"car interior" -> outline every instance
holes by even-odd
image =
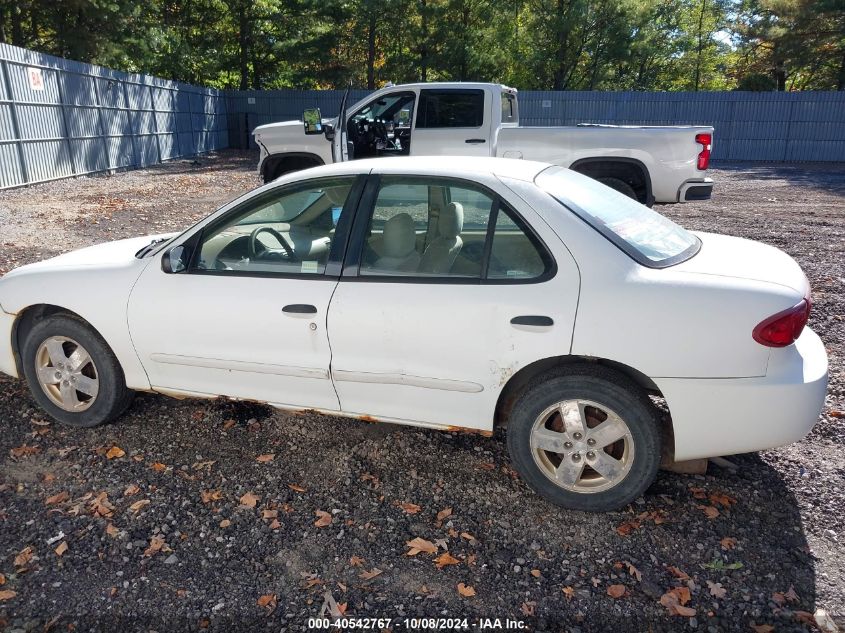
[[[532,278],[542,274],[546,265],[535,244],[503,208],[497,212],[493,197],[482,191],[445,182],[426,183],[412,178],[384,177],[369,224],[362,255],[360,271],[362,275],[481,277],[490,218],[495,214],[496,222],[489,259],[488,278]],[[273,192],[246,211],[220,226],[209,228],[203,236],[196,269],[241,272],[302,273],[320,274],[324,272],[340,213],[351,189],[352,179],[346,178],[304,187],[281,195]]]

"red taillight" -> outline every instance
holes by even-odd
[[[793,343],[800,335],[808,320],[811,308],[811,303],[809,299],[805,299],[793,307],[778,313],[764,320],[755,327],[752,334],[754,340],[765,346],[774,347],[784,347]]]
[[[712,135],[703,133],[695,135],[695,142],[702,145],[702,149],[698,155],[697,160],[697,170],[705,170],[708,168],[712,145]]]

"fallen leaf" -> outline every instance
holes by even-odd
[[[814,614],[806,611],[800,610],[795,610],[793,613],[797,620],[802,623],[810,627],[817,628],[817,625]]]
[[[640,526],[640,522],[637,520],[629,520],[617,526],[616,530],[619,535],[623,536],[627,536],[634,530],[638,529]]]
[[[271,612],[276,609],[277,603],[277,598],[276,594],[266,594],[259,597],[257,601],[257,605],[264,608],[269,612]]]
[[[275,454],[262,454],[262,455],[257,456],[256,461],[260,463],[268,463],[273,461],[275,456]]]
[[[369,580],[383,573],[381,569],[375,568],[371,569],[373,570],[367,571],[363,571],[360,575],[359,573],[359,578],[365,580]]]
[[[133,512],[137,514],[143,508],[152,502],[148,499],[143,499],[135,502],[128,507]]]
[[[441,569],[446,566],[460,564],[460,560],[452,556],[448,552],[444,552],[439,556],[435,559],[436,568]]]
[[[561,590],[568,600],[572,600],[574,598],[575,592],[574,588],[570,586],[565,586]]]
[[[65,491],[61,492],[49,497],[45,501],[45,505],[52,505],[56,504],[61,503],[69,499],[69,494]]]
[[[533,577],[538,578],[541,576],[541,571],[538,569],[532,569],[530,572]]]
[[[340,615],[341,616],[345,616],[348,604],[349,603],[337,603],[337,609]]]
[[[200,421],[204,419],[205,414],[204,410],[200,409],[196,409],[196,410],[192,412],[191,417],[194,421]]]
[[[457,590],[459,594],[463,597],[472,597],[476,595],[476,593],[473,587],[460,582],[457,586]]]
[[[222,499],[223,495],[221,490],[217,489],[215,490],[211,490],[201,491],[201,496],[202,502],[206,504],[214,501]]]
[[[277,520],[279,519],[275,519],[269,524],[269,528],[273,530],[279,529],[281,527],[281,523]]]
[[[522,603],[521,607],[521,611],[525,616],[530,617],[535,615],[536,601],[526,602]]]
[[[660,599],[660,604],[666,607],[670,615],[676,615],[686,617],[691,617],[695,615],[696,611],[692,608],[684,606],[690,599],[690,590],[686,587],[675,587],[662,595]]]
[[[140,487],[134,484],[130,484],[124,491],[124,497],[132,496],[140,492]]]
[[[54,551],[56,555],[60,557],[68,550],[68,546],[66,542],[62,541],[59,545],[60,546],[56,547]]]
[[[274,509],[264,509],[262,512],[262,518],[265,519],[273,519],[277,518],[278,514],[278,511]]]
[[[621,598],[626,593],[626,589],[625,585],[619,584],[609,585],[607,589],[607,594],[611,597],[615,599]]]
[[[223,428],[224,430],[228,430],[235,426],[238,423],[233,419],[229,419],[225,421],[224,420]]]
[[[698,487],[690,487],[689,489],[692,494],[694,498],[701,499],[707,499],[707,494],[705,489]]]
[[[452,509],[453,508],[449,507],[444,509],[437,513],[436,517],[437,521],[442,521],[452,515]]]
[[[40,447],[34,446],[30,446],[23,444],[22,446],[10,449],[10,455],[15,458],[17,458],[32,455],[41,451]]]
[[[698,505],[697,507],[702,510],[707,518],[714,519],[718,517],[720,513],[718,509],[714,506],[710,506]]]
[[[399,502],[395,505],[403,510],[408,514],[418,514],[421,510],[421,506],[408,502]]]
[[[184,598],[187,594],[187,590],[182,588],[176,590],[176,596],[180,598]]]
[[[260,497],[255,495],[251,492],[248,492],[239,498],[240,507],[245,508],[255,508],[257,503],[260,499]]]
[[[4,590],[0,591],[0,601],[5,601],[15,597],[17,595],[15,591],[9,590]]]
[[[688,574],[682,570],[677,567],[672,566],[667,567],[669,572],[677,578],[681,580],[689,580],[690,578]]]
[[[112,523],[108,523],[106,527],[106,532],[110,537],[114,538],[119,534],[119,530]]]
[[[151,464],[150,468],[157,472],[161,472],[165,471],[168,467],[164,464],[159,462],[153,462],[155,463]]]
[[[728,508],[732,505],[736,503],[736,499],[726,494],[716,492],[718,493],[712,493],[709,495],[709,499],[713,505],[721,505],[726,508]]]
[[[774,626],[767,624],[763,624],[757,625],[751,624],[750,627],[752,629],[757,633],[773,633],[775,630]]]
[[[315,527],[321,528],[326,527],[332,523],[333,519],[331,514],[327,512],[320,510],[316,510],[315,514],[318,518],[314,523]]]
[[[720,583],[707,580],[707,584],[711,595],[718,599],[724,598],[726,596],[727,592]]]
[[[219,526],[222,528],[226,528],[230,526],[231,525],[231,521],[227,519],[223,519],[220,523]]]
[[[288,484],[288,487],[292,490],[299,493],[305,493],[306,491],[307,490],[303,487],[296,484]]]
[[[117,446],[112,446],[106,453],[107,459],[112,460],[110,459],[120,458],[125,456],[125,451]]]
[[[89,509],[95,516],[108,517],[112,516],[115,509],[113,505],[108,500],[108,495],[105,491],[98,494],[90,503]]]
[[[642,582],[642,575],[640,571],[631,563],[627,561],[624,561],[624,564],[627,568],[630,575],[635,578],[638,582]]]
[[[725,550],[730,550],[734,548],[737,543],[737,539],[732,537],[723,537],[720,541],[721,547]]]
[[[366,560],[356,555],[354,555],[350,557],[349,561],[350,565],[355,566],[361,566],[365,561]]]
[[[52,483],[56,478],[56,476],[52,473],[47,472],[45,473],[44,473],[42,478],[42,482],[46,484]]]
[[[2,574],[0,574],[0,586],[4,585],[6,581],[6,579],[4,575]]]
[[[463,532],[459,535],[463,538],[471,542],[475,541],[477,540],[473,534],[467,532]]]
[[[479,469],[490,471],[495,469],[495,463],[481,463],[477,465]]]
[[[797,602],[799,599],[799,597],[795,591],[793,586],[790,586],[790,589],[786,592],[785,597],[789,602]]]
[[[144,556],[151,557],[166,547],[166,543],[163,537],[155,535],[150,540],[150,545],[146,548],[144,552]]]
[[[405,553],[406,556],[415,556],[421,552],[430,553],[437,553],[437,546],[433,543],[419,537],[416,537],[405,544],[410,548],[408,552]]]
[[[34,553],[34,551],[30,545],[19,552],[16,556],[14,560],[14,567],[22,567],[26,565],[31,559]]]

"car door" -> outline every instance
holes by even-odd
[[[491,92],[479,89],[448,88],[450,89],[422,89],[419,96],[416,117],[411,142],[411,156],[439,155],[490,156],[492,151],[491,134]]]
[[[326,329],[326,318],[330,299],[336,286],[350,218],[364,182],[353,177],[332,177],[280,186],[252,197],[183,239],[185,256],[179,264],[153,261],[141,275],[129,298],[128,319],[134,345],[154,389],[164,392],[215,395],[263,401],[286,406],[336,410],[339,404],[328,373],[331,356]],[[175,273],[164,269],[177,270],[184,264],[186,269]]]
[[[503,200],[498,192],[507,189],[492,177],[481,185],[446,177],[386,175],[371,177],[357,214],[343,276],[331,302],[328,324],[333,353],[332,376],[344,413],[439,427],[491,428],[498,394],[510,377],[529,362],[569,352],[579,286],[578,269],[555,235],[526,204],[519,200]]]

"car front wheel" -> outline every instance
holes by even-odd
[[[33,397],[50,416],[64,424],[77,427],[92,427],[113,420],[127,409],[134,393],[126,387],[123,373],[119,363],[106,343],[93,329],[80,319],[65,315],[54,315],[37,322],[27,334],[22,346],[22,357],[25,377]]]
[[[508,448],[516,468],[530,487],[551,502],[567,508],[589,511],[607,511],[621,508],[642,494],[654,480],[660,463],[661,449],[660,433],[655,409],[645,393],[627,378],[604,368],[590,365],[578,365],[561,369],[558,374],[549,376],[524,394],[515,405],[508,424]]]

